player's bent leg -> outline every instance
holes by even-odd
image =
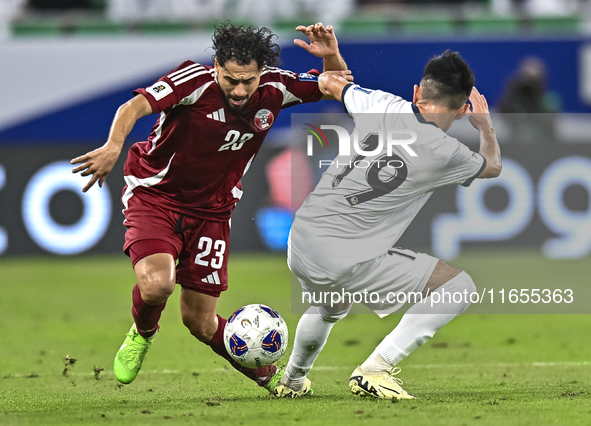
[[[219,298],[214,296],[202,293],[183,287],[181,291],[180,306],[181,314],[183,323],[192,335],[200,341],[204,343],[209,343],[213,338],[218,329],[219,323],[216,312]]]
[[[158,253],[143,258],[136,263],[134,268],[138,279],[138,284],[134,287],[132,295],[133,301],[132,314],[134,318],[134,322],[114,360],[114,372],[116,377],[121,383],[129,384],[136,378],[141,368],[144,359],[151,345],[158,327],[158,322],[167,300],[174,289],[174,260],[171,254],[165,253]]]
[[[439,261],[424,289],[424,294],[428,296],[423,301],[412,306],[405,314],[398,325],[378,346],[369,358],[353,374],[350,381],[350,387],[353,393],[373,396],[377,398],[385,398],[379,388],[380,384],[366,377],[373,374],[379,374],[383,377],[414,350],[426,342],[442,327],[467,309],[470,304],[469,294],[477,290],[470,276],[466,273]],[[393,392],[390,396],[399,399],[404,399]],[[394,378],[394,383],[403,384],[399,379]],[[400,392],[398,388],[392,387],[395,391]],[[457,297],[458,292],[462,297]]]
[[[463,271],[452,266],[448,264],[441,260],[438,260],[437,264],[432,273],[422,293],[424,298],[428,296],[440,287],[448,282],[463,272]]]
[[[175,260],[171,253],[157,253],[145,257],[138,261],[134,267],[138,282],[133,292],[133,304],[132,313],[139,333],[144,337],[150,337],[154,335],[158,329],[158,322],[162,312],[165,307],[168,297],[173,293],[175,286]]]
[[[227,320],[216,314],[219,297],[203,293],[187,288],[183,287],[181,293],[180,304],[182,319],[184,324],[189,330],[194,337],[211,347],[214,352],[230,362],[235,369],[257,383],[260,387],[267,387],[272,380],[276,376],[277,370],[276,365],[255,369],[251,369],[243,366],[234,361],[228,353],[224,345],[223,336],[226,321]]]
[[[134,269],[138,280],[138,284],[142,298],[147,304],[154,306],[164,303],[173,292],[175,288],[175,261],[173,256],[169,253],[156,253],[143,258],[135,264]]]
[[[303,396],[311,392],[311,383],[307,376],[319,354],[322,350],[334,325],[348,314],[351,304],[328,307],[311,307],[303,314],[298,323],[293,350],[284,375],[274,389],[274,396],[282,398],[294,398]]]

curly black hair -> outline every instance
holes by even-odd
[[[425,69],[421,80],[423,99],[432,101],[446,106],[451,110],[455,110],[460,108],[465,104],[469,97],[475,82],[475,77],[470,67],[462,58],[458,52],[453,52],[448,49],[442,54],[431,59],[428,63]]]
[[[272,31],[265,27],[260,28],[252,25],[247,27],[234,25],[231,22],[227,21],[215,29],[214,34],[212,38],[215,55],[212,57],[217,59],[222,68],[227,61],[234,60],[240,65],[249,65],[254,59],[260,69],[264,65],[269,66],[275,66],[279,64],[279,57],[280,47],[273,40],[277,37]]]

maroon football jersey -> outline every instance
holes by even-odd
[[[241,179],[258,152],[264,139],[281,109],[301,103],[318,101],[322,96],[316,80],[307,74],[302,80],[298,74],[272,67],[265,67],[262,72],[259,87],[242,109],[235,111],[226,104],[225,98],[216,82],[214,68],[187,61],[163,77],[150,87],[137,89],[134,93],[147,97],[154,113],[158,113],[159,117],[148,140],[134,144],[130,149],[124,168],[126,185],[122,199],[125,209],[130,196],[136,196],[148,202],[187,215],[222,221],[228,220],[242,193]]]

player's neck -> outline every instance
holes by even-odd
[[[450,128],[454,121],[457,114],[449,112],[446,108],[429,103],[420,101],[416,103],[416,104],[421,114],[426,121],[435,123],[442,130],[446,131]]]

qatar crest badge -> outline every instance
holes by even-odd
[[[261,109],[255,114],[254,122],[257,128],[264,131],[268,130],[272,125],[274,121],[274,117],[273,113],[269,110],[265,109]]]

